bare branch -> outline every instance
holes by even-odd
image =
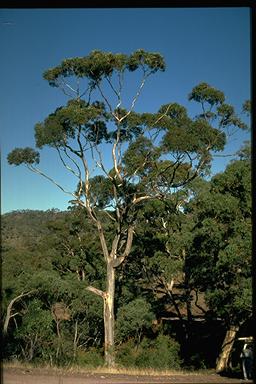
[[[123,244],[127,244],[126,245],[125,249],[121,256],[118,257],[113,260],[112,261],[112,266],[115,268],[121,265],[128,256],[129,256],[131,249],[133,241],[134,230],[134,226],[133,225],[129,227],[127,232],[127,236],[126,240],[123,241]]]
[[[58,85],[66,96],[73,98],[74,97],[74,92],[77,97],[77,91],[70,86],[70,85],[65,82],[63,77],[60,77],[58,80]],[[68,93],[65,88],[67,88],[73,92],[73,93]]]
[[[120,122],[130,115],[138,99],[145,84],[147,77],[149,77],[150,73],[147,74],[144,74],[144,76],[142,80],[138,90],[133,100],[132,101],[131,106],[129,110],[124,116],[117,120]]]
[[[110,111],[113,116],[114,117],[116,118],[115,114],[113,112],[112,107],[108,100],[104,94],[98,82],[96,84],[97,88],[99,91],[102,97],[105,101],[108,106],[108,107]]]
[[[112,83],[110,79],[110,76],[107,76],[106,79],[111,88],[117,97],[119,98],[120,94],[117,92]]]
[[[76,93],[77,96],[78,92],[78,91],[74,89],[67,83],[65,83],[65,86],[71,90],[72,92]]]
[[[120,131],[118,130],[117,134],[117,138],[113,145],[112,150],[112,157],[114,165],[115,172],[119,180],[119,181],[123,182],[123,179],[119,171],[118,166],[119,166],[117,158],[116,151],[120,137]]]
[[[116,222],[116,218],[111,215],[107,210],[104,210],[104,212],[112,221]]]
[[[105,299],[107,295],[106,292],[103,291],[91,286],[86,287],[87,290],[94,293],[95,294],[102,297],[104,299]]]
[[[120,230],[120,221],[118,224],[119,229],[117,233],[112,241],[112,247],[110,255],[110,260],[112,260],[116,259],[117,255],[118,244],[119,244],[120,239],[121,235]]]
[[[171,107],[171,105],[170,103],[167,107],[166,111],[154,122],[152,126],[156,125],[163,117],[167,115],[168,112],[170,107]]]
[[[108,250],[106,241],[103,229],[101,222],[97,219],[96,223],[100,240],[103,253],[105,261],[107,262],[109,259],[109,252]]]
[[[81,98],[86,95],[87,92],[90,91],[89,94],[89,98],[90,100],[91,87],[89,84],[88,86],[85,90],[80,96],[80,98]]]
[[[148,200],[158,197],[156,196],[150,196],[146,195],[148,196],[143,196],[136,198],[135,196],[132,202],[134,205],[140,203],[141,201]]]
[[[105,167],[104,164],[102,157],[102,153],[101,152],[98,148],[98,146],[95,146],[95,149],[99,157],[99,161],[95,160],[97,165],[101,170],[102,168],[102,170],[107,177],[112,180],[113,178],[110,176]]]
[[[56,149],[59,155],[61,161],[64,167],[69,171],[75,176],[80,179],[81,178],[81,174],[80,169],[78,165],[75,161],[67,152],[66,147],[64,150],[65,155],[73,162],[76,167],[78,171],[78,173],[76,172],[69,166],[67,164],[63,158],[61,154],[60,150],[57,146]]]
[[[205,314],[207,313],[207,310],[206,310],[201,306],[198,304],[199,297],[198,296],[198,290],[196,289],[194,289],[195,295],[196,293],[195,306],[198,308]]]
[[[31,165],[27,165],[28,169],[29,169],[33,172],[38,174],[44,177],[51,182],[56,186],[62,191],[66,194],[70,195],[76,198],[77,196],[73,193],[66,190],[59,184],[53,179],[37,168],[35,166]]]
[[[37,291],[38,290],[31,290],[31,291],[24,293],[22,291],[22,293],[11,300],[7,308],[7,311],[5,319],[3,328],[3,332],[6,334],[8,330],[8,327],[10,319],[11,318],[18,314],[18,312],[14,314],[11,313],[14,303],[23,297],[27,296]]]
[[[234,157],[237,153],[236,152],[232,154],[213,154],[212,157],[224,157],[222,158],[227,157]]]

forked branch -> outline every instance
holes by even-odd
[[[7,308],[6,315],[4,323],[3,330],[4,334],[6,334],[8,330],[8,326],[11,318],[18,314],[18,312],[12,314],[12,310],[14,303],[21,299],[22,298],[31,294],[37,291],[35,290],[31,290],[31,291],[24,293],[22,291],[22,293],[11,300]]]

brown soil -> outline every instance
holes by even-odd
[[[31,369],[12,368],[8,367],[2,369],[2,378],[1,382],[4,384],[136,384],[170,384],[174,383],[183,384],[195,383],[218,384],[236,384],[244,382],[243,380],[231,378],[222,377],[216,374],[175,374],[168,376],[154,376],[118,374],[98,373],[78,373],[56,372],[51,370],[35,368]],[[246,383],[251,383],[247,381]]]

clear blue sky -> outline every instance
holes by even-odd
[[[1,81],[0,96],[1,155],[2,171],[2,213],[19,209],[45,209],[57,208],[63,210],[67,208],[69,198],[48,181],[22,167],[15,167],[7,165],[6,156],[15,147],[34,146],[34,124],[42,120],[64,102],[63,96],[58,89],[50,87],[42,77],[44,71],[59,64],[65,58],[77,56],[85,56],[95,49],[129,54],[140,48],[161,53],[164,57],[167,65],[166,72],[158,74],[147,83],[141,99],[144,111],[155,112],[160,105],[175,101],[188,107],[192,116],[196,107],[187,101],[187,95],[195,85],[203,81],[225,92],[227,102],[234,105],[240,111],[244,101],[250,98],[250,8],[227,8],[126,8],[92,9],[0,9]],[[60,182],[70,187],[68,176],[57,164],[53,152],[45,149],[41,156],[41,167]],[[231,153],[238,149],[249,135],[243,133],[235,136],[226,151]],[[213,164],[213,174],[223,170],[230,158],[218,158]]]

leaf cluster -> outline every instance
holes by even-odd
[[[160,54],[156,53],[147,52],[141,49],[130,55],[120,54],[114,54],[110,52],[106,52],[95,50],[91,52],[88,56],[72,58],[63,60],[61,64],[58,66],[45,71],[43,77],[48,81],[51,86],[58,86],[58,79],[61,77],[75,76],[80,78],[85,77],[96,83],[102,80],[102,78],[111,76],[114,71],[123,72],[124,70],[133,71],[141,67],[148,72],[153,73],[159,70],[163,71],[165,67],[164,59]]]
[[[205,103],[205,102],[211,105],[211,106],[221,104],[225,101],[225,97],[224,93],[204,82],[194,87],[189,95],[189,100],[193,100],[200,103]]]
[[[38,152],[31,148],[27,147],[23,148],[17,148],[8,154],[7,159],[9,164],[14,165],[20,165],[24,163],[25,165],[37,164],[39,163],[40,157],[39,152]]]
[[[154,319],[154,315],[151,309],[150,305],[144,298],[138,298],[125,305],[120,308],[117,315],[116,327],[117,331],[117,338],[121,341],[127,340],[130,337],[141,332],[143,329],[150,328],[152,324],[152,320]]]
[[[36,145],[40,148],[46,145],[57,147],[66,147],[69,143],[69,139],[74,139],[76,136],[81,142],[83,138],[87,141],[96,144],[107,138],[106,120],[108,120],[108,116],[105,110],[104,104],[96,101],[90,105],[82,100],[72,100],[67,103],[68,106],[57,108],[55,112],[51,114],[45,119],[43,123],[36,123],[35,130]],[[80,152],[83,150],[80,147]]]

